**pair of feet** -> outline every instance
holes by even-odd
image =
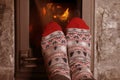
[[[91,42],[90,44],[91,37],[90,33],[89,28],[82,19],[78,18],[73,18],[69,23],[67,26],[66,37],[62,31],[61,27],[55,22],[50,22],[46,27],[44,30],[42,38],[42,42],[41,42],[43,53],[45,63],[48,74],[50,80],[94,80],[93,76],[90,70],[91,52]]]

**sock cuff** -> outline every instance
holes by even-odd
[[[61,26],[60,28],[60,24],[59,26],[56,22],[50,22],[45,26],[42,36],[44,37],[55,31],[62,31]]]
[[[67,28],[75,28],[84,29],[88,29],[89,31],[89,27],[87,25],[81,18],[76,17],[72,19],[67,26]]]

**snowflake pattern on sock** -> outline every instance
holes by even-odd
[[[68,52],[69,62],[71,74],[72,80],[87,80],[85,79],[89,80],[93,80],[93,78],[92,74],[90,70],[91,58],[91,38],[90,31],[87,29],[71,28],[67,28],[67,33],[66,37],[68,44],[67,43],[68,48]]]
[[[63,80],[71,80],[70,75],[70,69],[68,64],[67,51],[66,47],[67,45],[65,37],[63,32],[61,31],[55,31],[50,34],[44,37],[42,37],[42,41],[41,43],[43,51],[43,53],[45,64],[47,67],[47,71],[50,79],[56,75],[58,75],[58,74],[63,76],[67,78]]]

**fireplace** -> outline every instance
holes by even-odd
[[[16,0],[16,5],[15,3],[16,9],[15,8],[16,19],[16,50],[15,59],[16,67],[15,72],[16,80],[33,80],[37,79],[44,80],[48,80],[44,65],[40,43],[41,41],[41,35],[45,25],[49,22],[51,21],[55,21],[61,25],[64,31],[66,25],[72,17],[79,17],[84,19],[89,26],[90,26],[92,35],[94,35],[93,32],[93,26],[94,19],[93,21],[94,9],[94,0]],[[92,68],[91,68],[93,71],[93,64],[92,62]],[[93,44],[93,41],[92,42]],[[93,63],[93,60],[92,61]]]

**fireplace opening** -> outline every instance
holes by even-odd
[[[47,77],[44,65],[44,62],[41,49],[41,37],[45,26],[48,22],[53,21],[57,22],[62,28],[65,33],[65,28],[69,21],[74,17],[78,17],[82,18],[90,27],[92,32],[93,24],[93,18],[94,4],[94,0],[16,0],[15,5],[16,26],[16,41],[15,66],[15,70],[16,80],[32,80],[38,79],[43,80],[47,80]],[[32,76],[32,79],[31,78]]]
[[[41,49],[40,45],[41,39],[41,35],[46,24],[52,21],[54,21],[58,23],[63,29],[63,31],[65,31],[65,27],[72,17],[82,17],[82,0],[30,0],[30,16],[29,29],[29,33],[30,37],[29,35],[30,49],[31,47],[33,57],[38,57],[38,58],[42,56],[41,53]]]

